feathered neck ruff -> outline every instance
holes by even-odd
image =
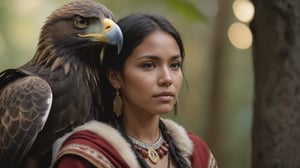
[[[130,167],[140,168],[139,164],[134,153],[131,148],[130,144],[124,139],[118,130],[107,124],[97,121],[91,121],[87,123],[74,129],[73,131],[58,139],[53,146],[53,150],[52,159],[53,160],[64,142],[71,134],[77,131],[87,130],[95,133],[100,136],[111,144],[120,154],[127,162]],[[166,126],[171,136],[173,137],[175,145],[179,148],[187,162],[191,165],[189,157],[190,158],[193,152],[193,142],[189,138],[184,128],[175,122],[169,119],[161,119]]]

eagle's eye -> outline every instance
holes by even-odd
[[[85,18],[80,16],[76,16],[74,20],[74,23],[76,27],[83,29],[88,27],[89,25],[89,23],[88,19]]]

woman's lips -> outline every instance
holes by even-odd
[[[159,99],[160,101],[167,102],[172,101],[174,98],[174,94],[173,94],[170,92],[163,92],[161,93],[154,96],[154,97]]]

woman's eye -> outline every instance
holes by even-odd
[[[181,63],[179,62],[175,62],[177,63],[172,63],[170,67],[173,69],[177,69],[181,68]]]
[[[82,29],[87,28],[89,26],[89,22],[88,19],[84,18],[80,16],[76,16],[78,17],[75,17],[74,22],[75,26]]]
[[[144,63],[142,66],[142,67],[147,69],[154,68],[155,67],[154,63],[150,62],[146,62],[148,63]]]

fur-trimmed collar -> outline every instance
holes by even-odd
[[[74,132],[84,130],[88,130],[97,134],[103,138],[111,144],[120,154],[126,161],[130,167],[140,168],[139,164],[134,153],[131,149],[130,144],[126,142],[126,141],[119,132],[119,131],[107,124],[97,121],[91,121],[76,128],[71,132],[60,138],[54,143],[53,148],[52,158],[53,160],[61,147],[64,141]],[[184,128],[175,122],[169,119],[162,119],[162,120],[166,126],[174,140],[175,145],[182,151],[183,156],[187,161],[190,166],[190,162],[189,158],[192,154],[193,150],[193,143],[189,138]]]
[[[190,160],[191,159],[189,159],[193,152],[194,147],[193,143],[188,136],[185,129],[181,126],[175,122],[169,119],[162,119],[162,120],[166,126],[170,134],[173,138],[175,145],[179,148],[182,153],[183,156],[186,160],[189,165],[191,165]]]

